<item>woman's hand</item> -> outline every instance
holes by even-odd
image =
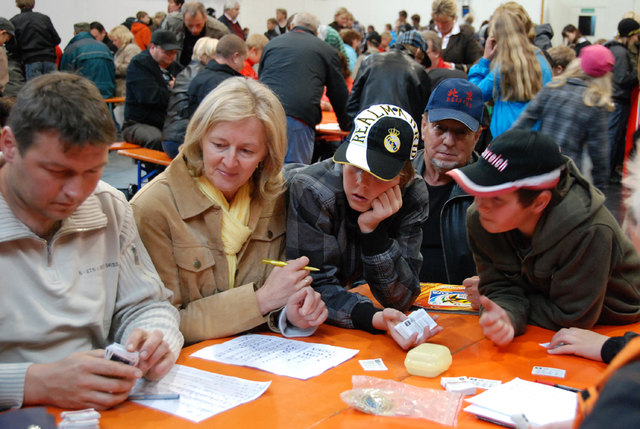
[[[484,50],[483,57],[488,60],[491,61],[495,56],[497,48],[497,42],[495,38],[496,37],[488,37],[486,40]]]
[[[256,296],[261,314],[265,315],[271,311],[285,306],[290,297],[311,284],[312,278],[304,267],[309,264],[309,259],[305,256],[293,260],[287,261],[288,265],[281,267],[274,267],[264,284],[261,288],[256,291]]]
[[[306,329],[319,326],[328,318],[328,311],[319,293],[315,291],[310,287],[305,287],[290,297],[286,305],[286,310],[287,320],[295,326],[301,329]]]

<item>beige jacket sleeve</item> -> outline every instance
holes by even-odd
[[[114,61],[116,70],[115,72],[117,77],[125,77],[127,68],[133,57],[140,53],[141,51],[140,47],[134,42],[132,42],[124,47],[115,54]]]
[[[217,219],[220,210],[207,209],[198,215],[183,220],[166,179],[162,175],[153,182],[142,188],[131,202],[135,218],[141,237],[162,280],[167,288],[174,292],[172,302],[180,312],[181,319],[180,328],[187,343],[237,334],[265,323],[268,319],[260,313],[253,283],[243,279],[243,283],[229,290],[226,260],[222,248]]]

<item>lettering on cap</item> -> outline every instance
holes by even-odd
[[[446,101],[453,103],[463,104],[472,109],[473,95],[472,91],[465,92],[467,98],[462,98],[458,93],[457,89],[453,88],[448,92]]]
[[[498,170],[498,171],[503,172],[508,165],[508,159],[503,159],[501,155],[497,155],[487,148],[482,154],[482,158],[486,160],[490,164]]]

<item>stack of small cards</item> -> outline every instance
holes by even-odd
[[[501,380],[496,380],[484,379],[473,377],[459,376],[461,377],[441,377],[441,384],[444,389],[450,392],[460,393],[464,395],[472,395],[476,394],[476,388],[485,389],[489,389],[501,384]]]
[[[66,411],[61,413],[62,421],[58,426],[58,429],[99,429],[100,427],[99,421],[101,416],[96,410],[92,408],[74,411]]]
[[[417,341],[419,341],[422,337],[425,326],[430,328],[428,329],[433,329],[438,325],[424,309],[420,309],[413,312],[403,321],[394,326],[395,330],[399,333],[406,339],[410,338],[413,333],[418,333]]]

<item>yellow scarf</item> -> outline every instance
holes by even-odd
[[[230,205],[221,191],[214,186],[204,175],[194,178],[200,191],[212,201],[221,207],[223,212],[221,231],[221,236],[228,265],[229,289],[233,288],[235,284],[235,278],[237,263],[237,254],[250,235],[252,230],[248,227],[250,214],[251,192],[251,180],[244,184],[238,191]]]

